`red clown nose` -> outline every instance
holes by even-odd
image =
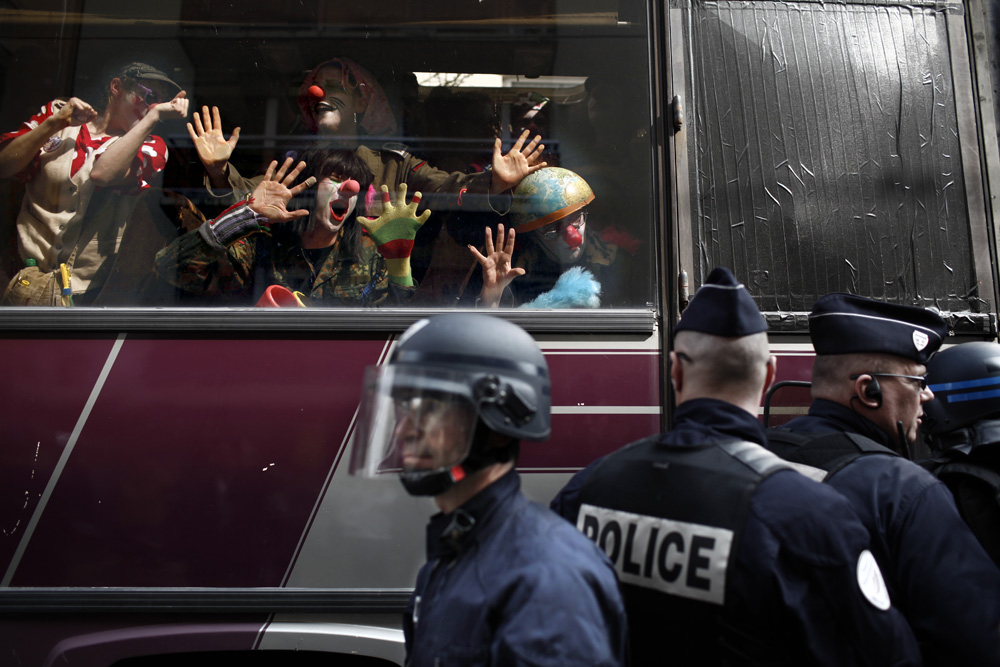
[[[349,179],[343,182],[342,182],[339,188],[339,193],[342,198],[349,198],[355,196],[360,192],[360,184],[355,180]]]
[[[314,101],[320,101],[325,99],[325,91],[320,87],[316,85],[311,85],[307,90],[309,97]]]
[[[571,225],[567,225],[563,231],[563,238],[567,245],[572,249],[577,248],[583,241],[582,235],[578,229]]]

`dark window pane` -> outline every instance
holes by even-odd
[[[132,127],[117,117],[126,101],[143,112],[176,92],[137,75],[111,103],[111,124],[96,131],[92,147],[76,150],[78,130],[63,131],[65,143],[31,151],[46,168],[52,155],[66,153],[63,171],[15,165],[21,179],[0,179],[0,288],[12,283],[19,289],[6,305],[62,305],[60,264],[67,264],[74,306],[254,306],[274,284],[298,292],[309,307],[474,306],[481,288],[480,268],[468,245],[483,247],[486,227],[516,224],[510,195],[485,192],[501,172],[488,173],[497,136],[506,154],[523,129],[542,136],[548,165],[570,169],[588,182],[596,197],[587,208],[587,226],[569,232],[557,221],[554,255],[537,241],[540,232],[524,229],[513,257],[528,273],[514,281],[502,305],[524,305],[550,293],[559,277],[575,264],[592,271],[600,284],[600,307],[645,307],[654,302],[650,46],[646,4],[638,0],[576,3],[519,1],[410,3],[397,0],[346,5],[325,0],[227,3],[169,0],[136,7],[111,0],[71,4],[14,0],[0,22],[1,133],[15,131],[52,100],[77,97],[100,111],[122,62],[139,61],[155,66],[187,92],[189,114],[153,123],[148,132],[159,138],[126,156],[138,160],[155,152],[159,161],[149,172],[112,173],[111,189],[91,172],[106,160],[99,144],[113,145]],[[336,239],[310,237],[328,203],[341,216],[335,200],[318,186],[303,193],[288,205],[311,211],[299,226],[275,221],[269,231],[254,226],[209,238],[196,231],[253,190],[270,160],[294,156],[318,164],[334,149],[355,153],[372,174],[371,189],[360,189]],[[403,182],[432,214],[414,236],[409,271],[386,255],[400,239],[360,233],[359,212],[376,218],[383,210],[379,187],[387,184],[395,204]],[[197,112],[209,138],[218,130],[207,126],[215,106],[220,112],[216,156],[226,152],[224,141],[241,128],[233,153],[216,157],[213,189],[205,188],[206,164],[186,126]],[[332,59],[350,60],[336,77],[316,66]],[[34,218],[20,210],[22,202],[50,212]],[[368,182],[341,166],[340,181]],[[296,303],[287,293],[274,301]],[[309,98],[313,84],[323,97]],[[83,167],[69,166],[75,154]]]
[[[816,297],[832,291],[846,291],[896,302],[937,307],[946,311],[983,311],[988,294],[977,295],[959,130],[949,31],[960,27],[960,6],[914,6],[895,2],[855,3],[698,2],[691,21],[696,132],[691,132],[695,260],[698,281],[715,265],[733,266],[766,311],[809,311]]]

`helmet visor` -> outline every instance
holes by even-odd
[[[390,473],[435,473],[449,470],[462,462],[468,455],[478,418],[476,406],[471,397],[467,376],[424,369],[384,366],[367,368],[365,390],[359,412],[358,429],[354,443],[349,470],[351,474],[370,478]]]

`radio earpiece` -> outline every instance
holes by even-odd
[[[849,377],[854,381],[863,376],[867,375],[871,378],[870,382],[865,388],[863,392],[863,397],[871,401],[874,401],[876,405],[873,407],[866,405],[864,406],[869,409],[877,409],[881,407],[883,400],[882,390],[877,378],[870,374],[865,373],[861,374],[854,374]]]
[[[877,378],[872,377],[870,383],[865,387],[864,394],[866,398],[875,402],[877,408],[882,406],[883,396],[881,388]]]

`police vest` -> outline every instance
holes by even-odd
[[[768,449],[787,461],[827,471],[825,478],[829,479],[844,467],[861,456],[872,454],[887,454],[893,456],[899,456],[896,452],[864,436],[850,432],[818,433],[807,433],[776,429],[769,429],[767,433],[768,439]]]
[[[993,561],[1000,567],[1000,473],[989,468],[968,461],[967,457],[953,458],[946,456],[918,462],[929,471],[948,487],[954,497],[958,510],[963,518]]]
[[[727,652],[745,641],[739,631],[740,621],[724,611],[740,544],[740,536],[756,486],[772,473],[792,467],[758,445],[741,441],[714,442],[699,446],[674,446],[658,442],[659,435],[631,444],[597,464],[582,488],[577,527],[604,550],[614,565],[622,584],[630,628],[633,664],[720,664]],[[741,646],[733,651],[746,657],[747,647]]]

